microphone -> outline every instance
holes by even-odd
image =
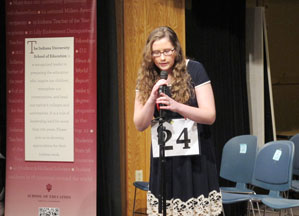
[[[159,87],[159,96],[161,93],[165,93],[166,95],[167,91],[167,85],[163,85]],[[160,78],[163,79],[167,80],[168,74],[166,71],[161,71],[160,74]]]
[[[160,86],[158,91],[159,93],[159,97],[161,93],[163,93],[167,94],[168,92],[168,88],[166,84],[161,86]],[[163,79],[167,80],[168,74],[166,71],[161,71],[160,74],[160,78]],[[160,109],[159,112],[159,114],[161,118],[165,118],[166,116],[166,110],[164,110]],[[159,104],[159,108],[161,106],[166,106],[163,104]]]

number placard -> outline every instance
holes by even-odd
[[[198,136],[197,123],[191,120],[187,119],[174,119],[169,122],[164,122],[163,125],[165,127],[163,133],[164,133],[165,147],[166,147],[165,152],[165,157],[176,156],[200,155],[200,149],[199,147],[200,143]],[[153,157],[156,158],[160,156],[159,151],[160,147],[158,141],[158,133],[159,123],[154,123],[151,128],[152,146]]]

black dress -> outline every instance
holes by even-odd
[[[205,125],[197,124],[198,128],[199,142],[201,153],[200,155],[192,156],[186,156],[166,157],[166,170],[165,174],[166,184],[166,197],[167,215],[219,215],[222,210],[222,205],[221,194],[219,190],[217,168],[216,170],[215,152],[213,144],[210,140],[209,126]],[[151,153],[150,183],[147,198],[147,213],[150,215],[158,215],[158,199],[160,192],[160,169],[159,158],[154,158]],[[200,62],[190,60],[187,65],[187,69],[192,79],[195,88],[200,88],[200,86],[210,82],[210,81],[204,68]],[[196,98],[193,98],[188,104],[192,106],[197,106]],[[177,118],[181,117],[175,112],[172,117]]]

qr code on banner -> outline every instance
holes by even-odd
[[[53,208],[45,207],[41,207],[39,208],[39,212],[38,216],[60,216],[60,213],[59,208]]]

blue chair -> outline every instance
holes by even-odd
[[[299,175],[299,134],[296,134],[290,138],[290,142],[291,141],[294,143],[295,147],[294,159],[293,166],[293,175],[294,175],[298,177]],[[296,192],[299,192],[299,180],[292,180],[292,184],[291,189],[292,190]]]
[[[220,176],[225,179],[235,183],[235,187],[220,187],[222,194],[222,200],[223,204],[229,204],[247,201],[249,202],[253,211],[253,215],[255,215],[253,205],[251,201],[251,197],[245,194],[254,194],[255,192],[247,187],[251,183],[252,177],[257,151],[257,137],[252,135],[240,135],[229,139],[225,144],[222,153],[222,157],[220,169]]]
[[[135,188],[134,198],[133,209],[133,216],[136,214],[139,214],[148,215],[144,212],[139,212],[135,210],[136,195],[137,189],[139,189],[143,191],[148,191],[149,189],[149,182],[141,181],[136,181],[134,182],[133,183],[133,184]]]
[[[241,193],[253,193],[255,192],[247,187],[251,183],[252,177],[257,151],[257,137],[252,135],[241,135],[232,138],[225,143],[222,153],[222,157],[220,169],[220,176],[225,179],[237,184],[233,187],[220,187],[222,192]]]
[[[257,154],[255,166],[253,176],[252,183],[253,185],[269,191],[269,194],[262,194],[250,195],[252,198],[252,200],[260,201],[267,206],[273,209],[280,210],[285,209],[289,209],[292,216],[293,214],[291,208],[295,207],[299,207],[299,200],[292,200],[281,196],[281,192],[287,191],[290,189],[292,180],[293,161],[294,155],[294,143],[291,141],[273,141],[266,144],[261,148]]]

